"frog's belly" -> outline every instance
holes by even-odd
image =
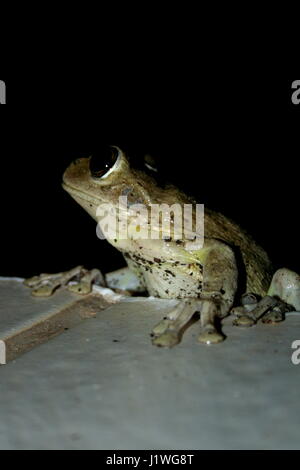
[[[152,269],[144,272],[143,275],[144,282],[148,292],[151,296],[163,298],[175,298],[196,297],[200,296],[202,289],[202,282],[203,278],[201,272],[197,273],[197,276],[188,275],[179,271],[172,270],[167,268],[163,269],[152,268]]]

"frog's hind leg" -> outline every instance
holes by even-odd
[[[290,270],[284,268],[279,270],[274,274],[268,293],[269,296],[272,296],[280,300],[293,307],[296,311],[300,311],[300,275]]]
[[[240,326],[251,326],[261,319],[263,323],[274,324],[278,323],[284,320],[285,313],[294,310],[300,310],[300,276],[296,273],[287,269],[280,269],[274,274],[267,296],[260,300],[254,307],[250,309],[245,305],[233,310],[232,313],[236,314],[237,318],[234,322],[235,325]]]
[[[57,288],[66,285],[71,281],[75,282],[69,285],[69,290],[83,295],[91,292],[92,288],[92,282],[100,285],[104,285],[104,280],[100,271],[95,269],[90,272],[81,266],[78,266],[68,271],[54,274],[42,274],[25,280],[23,284],[32,289],[31,294],[36,297],[47,297],[52,295]]]

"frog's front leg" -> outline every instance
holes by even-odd
[[[68,284],[71,281],[75,281],[68,286],[69,290],[78,294],[84,295],[91,292],[93,283],[100,285],[104,285],[104,279],[100,271],[96,269],[89,271],[81,266],[78,266],[68,271],[54,274],[41,274],[25,280],[23,284],[32,289],[31,294],[37,297],[47,297],[52,295],[57,288]]]
[[[196,311],[199,311],[200,307],[200,303],[199,299],[187,298],[179,301],[178,305],[168,313],[162,321],[154,327],[151,334],[152,338],[152,344],[161,347],[172,347],[179,343],[181,339],[181,333],[184,326],[189,322]]]
[[[170,347],[174,346],[180,342],[183,328],[188,323],[195,312],[200,312],[201,324],[201,332],[198,339],[200,343],[211,344],[215,344],[224,340],[224,336],[219,332],[216,326],[216,319],[223,318],[228,315],[233,303],[237,287],[237,268],[234,254],[231,248],[222,242],[211,240],[206,244],[203,268],[203,289],[200,298],[186,298],[180,301],[178,305],[170,312],[166,316],[152,331],[153,338],[152,344],[163,347]]]
[[[235,298],[238,282],[238,271],[234,252],[229,246],[222,242],[211,239],[209,250],[205,259],[203,275],[204,275],[203,290],[201,297],[203,301],[201,309],[201,332],[198,338],[198,341],[205,344],[214,344],[224,341],[224,336],[216,329],[216,320],[221,319],[229,315],[231,309]]]

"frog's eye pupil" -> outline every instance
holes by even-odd
[[[118,149],[109,146],[93,153],[90,162],[90,167],[91,175],[96,178],[101,178],[113,167],[117,160],[118,156]]]

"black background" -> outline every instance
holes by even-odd
[[[105,241],[96,238],[95,223],[61,188],[61,175],[72,159],[90,154],[105,144],[116,144],[138,158],[149,152],[157,159],[168,178],[190,193],[197,196],[198,201],[233,218],[249,231],[268,251],[276,267],[285,266],[300,272],[298,215],[299,211],[299,174],[300,106],[292,105],[291,98],[293,80],[237,76],[202,77],[194,73],[185,73],[184,81],[172,73],[162,76],[158,71],[146,76],[142,72],[124,80],[125,70],[113,70],[111,74],[101,73],[92,79],[86,75],[84,80],[75,73],[72,77],[55,76],[46,78],[37,75],[20,79],[1,76],[7,85],[7,105],[0,108],[1,122],[0,138],[1,177],[1,252],[0,275],[25,277],[41,272],[57,272],[83,263],[87,268],[98,267],[104,271],[120,267],[123,263],[121,255]]]

